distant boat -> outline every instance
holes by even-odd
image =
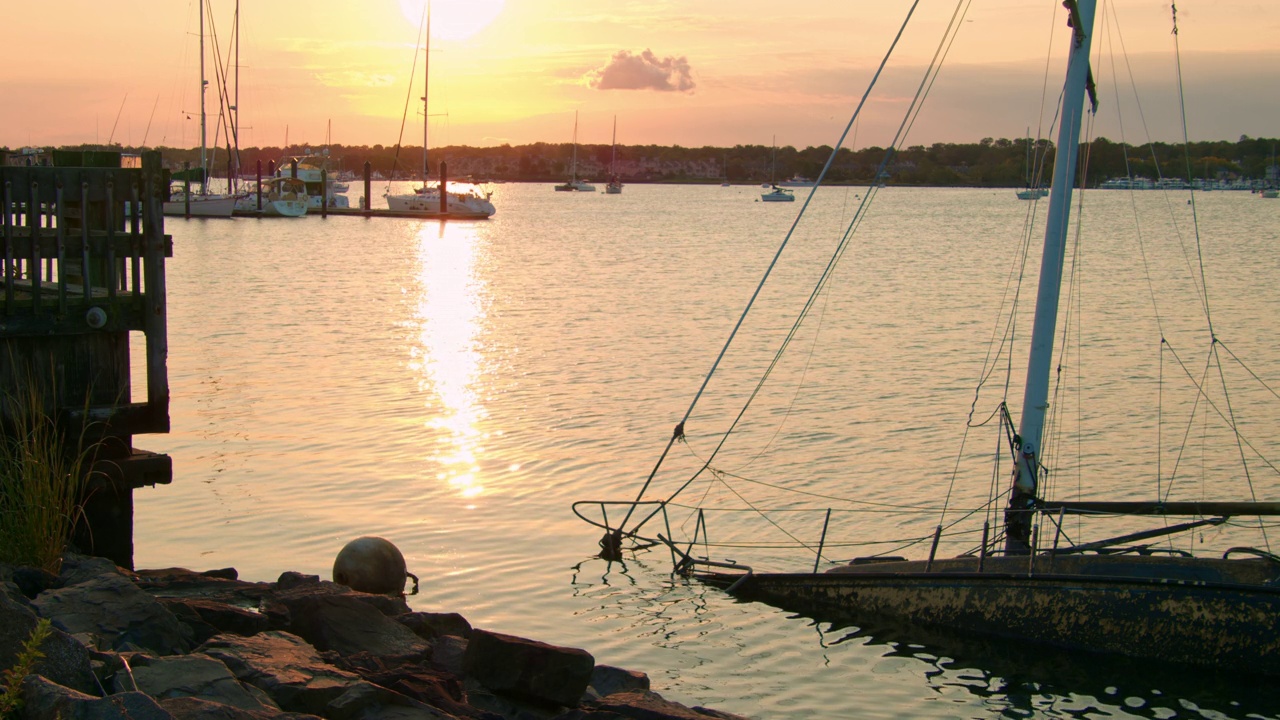
[[[1038,183],[1033,186],[1032,142],[1028,126],[1027,131],[1027,148],[1025,169],[1026,183],[1026,189],[1017,191],[1016,195],[1019,200],[1033,200],[1048,196],[1048,188],[1038,186]]]
[[[207,188],[206,122],[205,91],[207,84],[204,74],[204,4],[200,3],[199,19],[200,29],[201,69],[200,88],[200,128],[201,142],[199,192],[189,192],[186,186],[175,192],[172,185],[169,199],[163,202],[162,213],[167,216],[218,217],[232,218],[237,197],[233,195],[209,194]]]
[[[761,194],[761,201],[768,202],[791,202],[795,199],[792,192],[782,188],[773,182],[773,171],[776,167],[776,136],[775,136],[773,148],[773,161],[771,169],[771,174],[770,183],[761,186],[773,188],[770,192]]]
[[[276,177],[297,179],[304,183],[310,209],[319,209],[324,205],[333,208],[346,208],[350,206],[350,200],[344,195],[338,194],[335,182],[331,179],[337,174],[330,171],[328,156],[322,153],[287,157],[276,167]],[[296,177],[293,173],[296,162]]]
[[[575,110],[575,119],[573,135],[573,144],[571,166],[571,177],[567,182],[553,187],[557,191],[595,192],[596,188],[592,185],[582,180],[579,180],[576,175],[577,147],[578,114]]]
[[[428,145],[428,132],[430,28],[430,3],[428,2],[426,10],[423,94],[423,144],[421,178],[423,183],[410,193],[384,194],[389,211],[419,214],[430,214],[437,217],[468,219],[491,217],[497,211],[491,200],[491,193],[483,194],[474,189],[464,192],[448,190],[447,178],[441,178],[442,182],[435,185],[429,184]]]
[[[289,177],[276,177],[263,180],[261,188],[261,215],[267,217],[300,217],[305,216],[310,205],[304,181]],[[234,210],[239,213],[259,213],[257,189],[237,198]]]
[[[776,184],[779,187],[812,187],[816,184],[814,180],[797,175],[795,175],[787,180],[782,181]]]
[[[616,115],[614,121],[610,168],[610,179],[605,189],[605,194],[621,194],[623,185],[618,178],[616,171]]]
[[[774,186],[771,192],[761,194],[761,201],[766,202],[793,202],[795,197],[791,190]]]

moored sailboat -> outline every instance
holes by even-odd
[[[442,174],[439,181],[434,185],[429,182],[430,172],[428,159],[429,103],[430,11],[430,1],[423,10],[426,14],[424,51],[422,111],[423,115],[423,144],[422,148],[421,185],[409,193],[386,193],[385,197],[389,211],[412,214],[425,214],[444,219],[481,219],[490,217],[497,212],[490,193],[481,193],[474,189],[460,192],[448,189],[448,180]]]
[[[595,187],[589,183],[577,177],[577,148],[578,114],[575,110],[575,118],[572,141],[572,153],[570,167],[570,177],[568,181],[554,186],[554,190],[562,192],[570,191],[575,192],[595,192]]]
[[[1176,499],[1163,487],[1152,501],[1057,499],[1050,494],[1049,434],[1045,432],[1055,365],[1055,347],[1073,190],[1089,73],[1088,58],[1093,32],[1094,0],[1068,0],[1072,41],[1064,87],[1057,148],[1019,423],[1001,406],[996,416],[1006,431],[1000,458],[1012,467],[1007,485],[997,479],[986,505],[972,510],[980,519],[1000,502],[1002,517],[994,529],[986,522],[973,549],[953,558],[938,556],[939,543],[953,526],[939,522],[926,558],[910,560],[886,552],[839,563],[825,572],[819,571],[836,543],[827,537],[826,522],[814,541],[801,543],[813,556],[812,567],[789,572],[764,572],[748,566],[695,553],[709,546],[706,519],[699,504],[684,523],[659,524],[677,507],[674,499],[702,474],[721,484],[733,473],[712,462],[765,383],[767,371],[710,455],[694,453],[700,467],[666,499],[645,500],[645,493],[674,445],[683,441],[693,405],[675,429],[659,461],[634,501],[613,504],[587,500],[574,505],[578,515],[604,529],[600,557],[617,560],[628,550],[666,545],[678,570],[746,600],[760,601],[825,622],[868,624],[887,618],[915,627],[942,628],[1050,646],[1280,676],[1280,558],[1269,550],[1261,521],[1252,528],[1264,532],[1259,545],[1232,544],[1205,555],[1191,544],[1153,543],[1174,535],[1227,527],[1244,532],[1241,521],[1280,515],[1280,503],[1260,500],[1256,491],[1246,500]],[[1088,539],[1066,519],[1159,518],[1155,526]],[[1233,416],[1220,410],[1237,444],[1258,453]],[[932,492],[920,483],[903,481],[903,492]],[[803,312],[773,360],[777,361],[803,319]],[[686,528],[687,541],[674,540],[672,526]],[[761,508],[744,500],[743,512],[765,515]],[[830,499],[803,481],[803,493]],[[1212,402],[1197,384],[1196,404]],[[830,275],[824,274],[810,304]],[[743,542],[737,548],[763,547]],[[1131,493],[1131,477],[1122,487]]]

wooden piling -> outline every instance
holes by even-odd
[[[44,413],[55,420],[70,439],[84,429],[89,442],[97,444],[96,458],[87,473],[90,485],[75,543],[81,551],[108,558],[121,566],[133,567],[133,489],[172,481],[170,457],[134,448],[133,435],[169,432],[165,258],[173,256],[171,239],[164,234],[162,205],[168,191],[158,152],[144,153],[141,168],[100,167],[102,159],[83,153],[78,166],[0,167],[5,264],[0,280],[4,284],[0,317],[0,392],[13,393],[30,386],[41,391]],[[133,402],[130,333],[142,333],[146,344],[146,401]],[[9,411],[0,403],[0,425],[10,422]]]
[[[370,217],[372,213],[371,202],[371,161],[365,161],[363,169],[364,199],[364,217]]]

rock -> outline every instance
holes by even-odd
[[[275,710],[253,711],[190,697],[161,699],[157,702],[177,720],[320,720],[319,716]]]
[[[512,636],[476,629],[471,632],[463,662],[464,670],[473,678],[491,690],[524,699],[549,702],[561,706],[576,706],[586,690],[595,665],[592,656],[584,650],[560,647]]]
[[[388,689],[371,683],[361,683],[351,687],[328,705],[325,716],[331,720],[447,720],[452,717],[429,706]]]
[[[276,584],[278,589],[285,590],[316,585],[321,582],[319,575],[314,575],[304,574],[292,571],[286,571],[279,576]]]
[[[57,587],[61,584],[61,580],[58,576],[39,568],[29,567],[19,567],[12,570],[12,581],[20,590],[24,596],[30,599],[35,597],[40,593],[48,589]]]
[[[481,712],[467,704],[468,696],[463,687],[463,682],[460,676],[443,668],[430,668],[421,663],[392,663],[383,658],[365,653],[339,658],[342,668],[358,674],[365,680],[431,706],[457,718],[491,718],[490,714]]]
[[[584,695],[584,700],[596,701],[602,698],[619,692],[650,689],[650,678],[645,674],[640,672],[628,670],[606,665],[597,665],[593,670],[587,691]]]
[[[223,602],[199,598],[173,598],[160,600],[178,619],[194,628],[197,642],[202,642],[215,634],[228,633],[246,636],[251,636],[270,628],[270,619],[265,614]],[[205,627],[208,631],[202,632]]]
[[[336,557],[333,568],[333,581],[358,591],[376,594],[403,594],[407,577],[405,560],[396,546],[381,537],[361,537],[346,544]]]
[[[453,613],[409,612],[394,619],[407,627],[424,640],[431,640],[439,636],[450,635],[466,637],[470,634],[472,628],[469,622],[460,614]]]
[[[595,718],[597,712],[614,713],[618,716],[635,720],[708,720],[712,718],[719,720],[749,720],[740,716],[714,711],[705,711],[701,708],[692,708],[666,700],[656,693],[649,690],[636,690],[612,694],[593,704],[591,713],[581,716],[585,718]]]
[[[68,586],[99,578],[105,575],[113,575],[124,577],[122,570],[109,559],[68,553],[64,558],[60,569],[59,578],[61,585]]]
[[[294,712],[325,715],[327,706],[352,686],[364,682],[356,674],[339,669],[323,661],[315,649],[299,637],[285,632],[271,631],[248,638],[232,635],[217,635],[196,650],[222,661],[239,680],[264,690],[280,708]]]
[[[436,665],[456,675],[461,676],[465,674],[464,663],[468,642],[466,638],[453,635],[446,635],[434,639],[431,643],[431,661]]]
[[[317,595],[294,598],[288,605],[290,616],[290,630],[303,638],[320,650],[332,650],[342,654],[365,652],[383,656],[424,656],[430,647],[407,627],[391,619],[354,593],[348,595]]]
[[[223,662],[202,653],[184,656],[152,659],[140,665],[135,663],[131,675],[132,681],[118,673],[115,679],[116,691],[124,691],[137,689],[159,700],[182,697],[192,697],[250,711],[279,711],[278,707],[262,691],[255,688],[251,690],[240,683]]]
[[[78,579],[76,583],[42,593],[33,601],[40,614],[54,621],[55,626],[72,634],[87,634],[94,638],[94,644],[101,649],[124,649],[131,646],[145,649],[161,655],[171,655],[189,650],[190,630],[181,625],[177,619],[153,597],[139,588],[128,578],[116,571],[86,579]]]
[[[29,675],[23,680],[22,689],[24,703],[21,713],[22,720],[174,720],[172,716],[153,699],[141,692],[127,692],[99,698],[59,685],[37,675]]]
[[[35,663],[34,671],[58,684],[81,692],[92,693],[96,691],[97,684],[92,673],[90,652],[77,640],[59,629],[54,628],[50,636],[38,647],[44,656]],[[30,606],[15,601],[8,593],[0,592],[0,669],[10,668],[37,624],[38,618]]]

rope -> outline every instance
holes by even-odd
[[[839,151],[898,44],[919,3],[915,0],[910,7],[898,32],[882,60],[822,169],[815,183],[752,295],[707,374],[667,445],[636,497],[638,503],[651,484],[676,439],[683,437],[683,428],[720,365],[777,264],[822,182],[825,178]],[[768,374],[776,364],[778,358],[776,354],[766,373],[729,429],[724,434],[711,457],[721,448],[758,392]],[[705,465],[669,496],[668,501],[680,494],[704,470]],[[891,146],[882,162],[872,183],[874,189],[887,160],[893,155]],[[815,294],[819,291],[829,274],[833,259],[814,290]],[[795,325],[778,352],[787,346],[794,335]],[[812,302],[813,294],[799,317],[803,318]],[[873,192],[869,190],[862,204],[864,209]],[[628,512],[619,528],[624,528],[632,513]],[[656,514],[652,513],[637,525],[636,530]],[[843,247],[848,238],[847,234],[838,247]],[[861,208],[854,217],[860,218]],[[837,248],[837,258],[840,252]]]

